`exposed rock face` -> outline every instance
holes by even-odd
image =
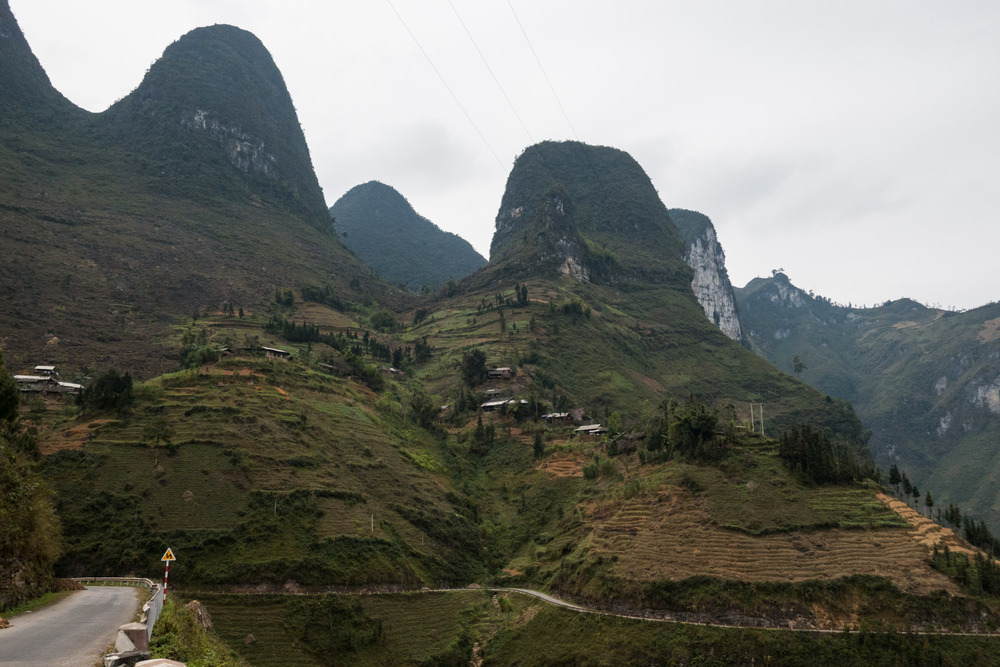
[[[631,156],[617,149],[571,142],[544,142],[527,148],[514,164],[499,210],[490,253],[489,276],[506,275],[521,278],[532,274],[549,277],[566,275],[582,282],[623,287],[634,284],[661,285],[686,289],[690,282],[691,270],[683,261],[683,242],[648,176]]]
[[[700,213],[679,209],[672,209],[668,212],[685,241],[685,261],[695,271],[691,287],[709,320],[714,322],[731,340],[742,342],[742,331],[736,307],[734,291],[725,266],[725,256],[710,219]]]

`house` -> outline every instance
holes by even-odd
[[[15,375],[14,378],[20,391],[28,393],[59,393],[78,394],[83,390],[83,386],[79,384],[59,381],[52,375]]]
[[[44,376],[57,376],[56,367],[53,365],[36,365],[34,369],[35,375]]]
[[[487,376],[491,379],[509,379],[512,375],[511,368],[507,367],[497,367],[499,368],[487,369]]]
[[[484,412],[496,411],[509,405],[528,405],[529,401],[522,399],[512,399],[500,399],[483,403],[480,407]]]
[[[560,413],[550,413],[541,415],[541,418],[547,422],[558,421],[571,421],[571,417],[569,412],[562,412]]]
[[[573,433],[583,435],[598,435],[607,433],[608,429],[599,424],[593,424],[581,426],[576,429]]]
[[[291,357],[291,353],[287,351],[275,348],[261,346],[259,349],[264,352],[266,358],[273,359],[288,359]]]

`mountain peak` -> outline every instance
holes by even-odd
[[[511,172],[496,221],[496,229],[491,246],[491,264],[509,271],[539,270],[550,275],[560,272],[574,276],[581,280],[607,284],[622,284],[638,280],[660,283],[690,282],[690,272],[682,260],[683,242],[650,180],[637,162],[622,150],[572,141],[557,142],[548,141],[529,147],[519,156]]]
[[[43,124],[78,109],[53,87],[47,75],[28,44],[9,6],[8,0],[0,0],[0,98],[0,123],[29,119],[33,125]]]
[[[293,103],[280,73],[264,44],[253,34],[231,25],[216,25],[194,29],[167,47],[159,60],[154,63],[137,89],[106,112],[110,132],[129,149],[154,161],[155,173],[164,186],[188,190],[193,187],[218,186],[220,179],[228,180],[238,194],[249,185],[256,196],[287,208],[319,228],[328,229],[328,214]]]
[[[371,181],[351,188],[329,209],[345,245],[361,259],[388,280],[416,289],[424,287],[435,289],[441,286],[449,279],[461,279],[486,264],[486,260],[466,241],[457,235],[444,231],[415,211],[405,197],[392,187],[377,181]]]

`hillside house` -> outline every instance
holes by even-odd
[[[36,365],[34,369],[35,375],[42,376],[57,376],[58,374],[54,365]]]
[[[508,367],[497,367],[499,368],[487,369],[487,375],[489,379],[510,379],[512,376],[512,370]]]
[[[286,360],[291,357],[291,353],[287,351],[275,348],[261,346],[259,349],[263,352],[266,358],[271,359],[282,359]]]
[[[480,407],[484,412],[490,412],[502,409],[509,405],[529,405],[528,401],[524,399],[515,399],[512,398],[508,399],[500,399],[483,403]]]
[[[607,428],[598,423],[598,424],[583,425],[574,430],[574,434],[583,435],[589,435],[594,436],[604,434],[608,432]]]
[[[65,393],[74,395],[79,393],[83,390],[83,386],[79,384],[61,381],[54,375],[15,375],[14,378],[20,391],[26,393]]]

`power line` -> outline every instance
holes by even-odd
[[[564,117],[572,132],[575,139],[579,140],[577,133],[556,92],[529,38],[512,5],[510,0],[506,1],[539,67],[552,93]]]
[[[393,4],[391,0],[386,0],[389,5],[413,40],[431,67],[437,75],[455,102],[461,110],[502,170],[507,173],[508,169],[497,155],[469,113],[455,94],[441,73],[435,65],[417,38]]]
[[[459,22],[462,26],[486,67],[504,98],[526,134],[531,144],[535,143],[527,127],[511,101],[470,31],[456,9],[452,0],[448,0],[450,5]]]

